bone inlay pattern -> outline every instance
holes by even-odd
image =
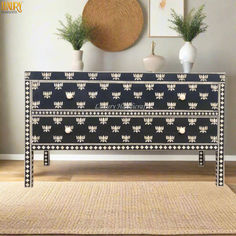
[[[205,155],[203,151],[199,151],[199,166],[204,166],[205,164]]]
[[[33,187],[33,151],[44,150],[44,165],[50,165],[49,150],[192,150],[199,151],[199,164],[204,166],[204,150],[211,150],[217,152],[216,173],[218,186],[222,186],[224,182],[224,96],[225,74],[162,74],[148,73],[70,72],[25,72],[25,187]]]
[[[45,166],[49,166],[50,164],[50,160],[49,151],[47,150],[48,151],[44,151],[44,164]]]
[[[220,114],[218,132],[219,133],[218,150],[216,153],[217,156],[216,161],[216,173],[217,179],[216,177],[217,185],[218,186],[223,186],[224,184],[224,164],[225,166],[224,159],[224,115],[225,97],[225,85],[226,84],[222,83],[220,85],[220,108],[219,106]]]

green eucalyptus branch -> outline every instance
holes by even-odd
[[[66,14],[66,21],[65,25],[62,21],[59,21],[61,28],[57,28],[58,33],[56,33],[60,38],[67,41],[71,43],[75,51],[76,50],[80,50],[83,45],[84,44],[91,39],[92,33],[92,28],[88,26],[84,20],[81,16],[78,17],[73,20],[72,16],[68,14]]]
[[[208,26],[208,25],[204,23],[206,16],[203,12],[205,5],[201,5],[197,10],[193,8],[184,18],[182,15],[178,15],[172,8],[171,11],[171,17],[173,18],[168,20],[174,25],[169,27],[174,30],[186,41],[190,42],[201,33],[205,32],[207,30]]]

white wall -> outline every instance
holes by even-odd
[[[23,13],[16,15],[0,15],[0,106],[1,112],[0,117],[1,121],[0,140],[0,153],[5,154],[23,153],[24,149],[24,81],[23,72],[26,70],[70,70],[71,66],[72,50],[70,44],[62,40],[58,40],[56,34],[56,29],[59,25],[57,20],[64,19],[65,12],[76,16],[82,13],[86,0],[24,0],[22,5]],[[198,49],[198,58],[193,71],[213,72],[222,71],[226,71],[229,75],[227,91],[226,150],[226,154],[236,154],[236,148],[235,144],[236,136],[236,100],[234,95],[236,88],[236,58],[235,54],[236,22],[236,7],[235,0],[205,0],[185,0],[186,10],[206,2],[207,22],[209,26],[208,32],[200,36],[193,42]],[[86,71],[94,70],[133,71],[143,71],[142,58],[150,54],[150,46],[152,39],[147,38],[147,22],[148,0],[139,0],[143,8],[145,20],[143,33],[140,38],[134,46],[124,51],[113,53],[105,52],[95,47],[89,43],[84,46],[84,62]],[[181,71],[181,67],[178,60],[178,52],[183,43],[182,39],[174,38],[163,38],[154,40],[157,42],[157,52],[165,57],[168,63],[165,69],[168,72]]]

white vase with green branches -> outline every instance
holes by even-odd
[[[183,71],[186,73],[190,73],[192,69],[197,56],[197,50],[190,41],[186,41],[183,47],[182,46],[179,52],[179,59],[181,63],[183,66]]]
[[[58,31],[57,35],[62,39],[66,40],[66,41],[70,42],[73,47],[72,68],[72,70],[79,71],[83,71],[84,65],[83,60],[82,62],[83,56],[83,52],[81,49],[84,44],[91,38],[92,30],[84,21],[81,16],[78,17],[73,20],[72,16],[68,14],[66,14],[66,23],[65,25],[62,21],[58,21],[62,27],[57,29]]]
[[[185,43],[183,47],[180,50],[179,55],[179,59],[181,63],[183,66],[183,71],[186,73],[190,73],[196,59],[197,53],[197,49],[193,46],[192,41],[195,38],[201,33],[205,32],[206,31],[208,26],[203,22],[206,17],[207,16],[203,13],[204,5],[202,5],[199,9],[195,10],[196,9],[192,9],[184,18],[182,15],[178,15],[172,8],[172,19],[168,20],[175,25],[170,27],[171,28],[180,34],[180,36],[184,39]]]
[[[72,65],[72,70],[74,70],[83,71],[84,66],[83,59],[83,50],[73,50]]]

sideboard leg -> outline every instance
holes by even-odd
[[[224,186],[224,168],[225,170],[224,163],[225,165],[224,160],[224,112],[225,100],[225,96],[224,91],[225,93],[225,87],[224,83],[221,83],[220,86],[220,104],[219,109],[220,107],[219,121],[219,125],[218,130],[219,128],[218,139],[219,137],[218,143],[218,147],[216,161],[216,182],[217,186]]]
[[[34,162],[33,164],[34,155],[33,151],[27,151],[26,149],[25,156],[25,181],[24,181],[25,183],[25,187],[33,187],[33,168],[34,166],[33,167]]]
[[[25,161],[24,166],[25,164],[25,169],[24,186],[27,187],[33,187],[33,164],[34,154],[32,148],[32,138],[31,121],[30,116],[31,118],[31,106],[32,94],[31,85],[30,81],[27,81],[26,79],[25,84]]]
[[[44,166],[49,166],[50,164],[50,155],[49,151],[44,151]]]
[[[224,156],[223,151],[218,150],[217,152],[216,150],[216,185],[219,186],[224,186]]]
[[[203,151],[199,151],[199,165],[200,167],[204,167],[205,163],[205,155]]]

